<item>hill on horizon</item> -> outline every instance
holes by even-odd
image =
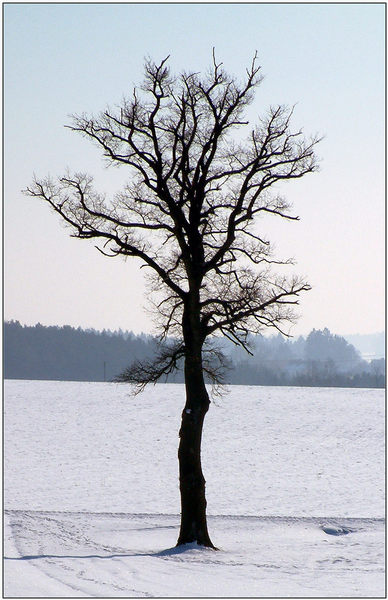
[[[354,334],[344,335],[343,337],[358,350],[365,359],[374,359],[385,358],[385,331],[367,334]]]

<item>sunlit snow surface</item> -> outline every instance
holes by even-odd
[[[203,464],[207,485],[209,528],[213,542],[221,549],[217,552],[192,546],[178,552],[174,548],[179,528],[179,503],[177,449],[180,416],[184,402],[184,390],[182,385],[156,385],[133,399],[124,385],[96,383],[5,381],[4,483],[5,505],[5,596],[37,596],[236,597],[333,596],[384,597],[384,391],[232,386],[228,394],[211,405],[204,427]]]

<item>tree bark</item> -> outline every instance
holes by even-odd
[[[179,434],[180,440],[178,453],[179,463],[181,506],[181,525],[177,546],[188,543],[194,542],[207,547],[215,548],[209,537],[207,526],[206,512],[205,479],[203,475],[201,463],[201,445],[203,422],[210,403],[204,380],[202,367],[201,352],[186,354],[185,365],[186,404],[182,414],[182,420]]]

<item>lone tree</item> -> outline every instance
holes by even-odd
[[[272,275],[270,265],[291,263],[273,259],[270,244],[257,229],[257,217],[268,214],[287,219],[298,219],[290,214],[289,205],[275,189],[280,182],[299,178],[317,169],[313,150],[318,139],[305,140],[301,131],[292,131],[290,127],[291,110],[283,106],[272,107],[253,129],[243,117],[244,109],[252,102],[255,89],[262,81],[256,55],[242,83],[225,72],[213,55],[213,65],[205,75],[193,72],[173,76],[167,65],[168,57],[159,64],[146,60],[144,84],[116,109],[107,109],[96,117],[74,116],[70,128],[89,138],[99,146],[108,162],[128,168],[129,184],[110,200],[93,189],[93,178],[81,172],[54,179],[35,180],[25,193],[43,199],[71,228],[73,237],[94,240],[99,251],[108,256],[137,257],[149,269],[160,326],[160,350],[154,360],[131,365],[119,379],[144,385],[174,371],[183,359],[186,396],[180,431],[179,458],[181,505],[181,527],[177,545],[193,542],[214,548],[207,531],[205,487],[200,457],[203,420],[211,402],[205,384],[206,374],[216,383],[221,381],[224,361],[212,339],[220,334],[249,351],[247,334],[261,332],[266,326],[282,331],[283,324],[293,320],[293,305],[297,304],[300,293],[311,288],[301,279]],[[247,128],[245,142],[232,133]]]

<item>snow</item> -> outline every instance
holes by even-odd
[[[179,530],[179,500],[177,450],[181,412],[184,405],[184,386],[176,384],[159,384],[132,398],[126,386],[104,383],[5,381],[4,395],[5,421],[4,440],[5,564],[4,569],[5,595],[29,597],[215,597],[306,597],[321,596],[384,597],[384,391],[363,389],[283,388],[232,386],[228,395],[212,403],[204,425],[203,466],[206,479],[210,535],[219,552],[192,545],[174,549]]]

